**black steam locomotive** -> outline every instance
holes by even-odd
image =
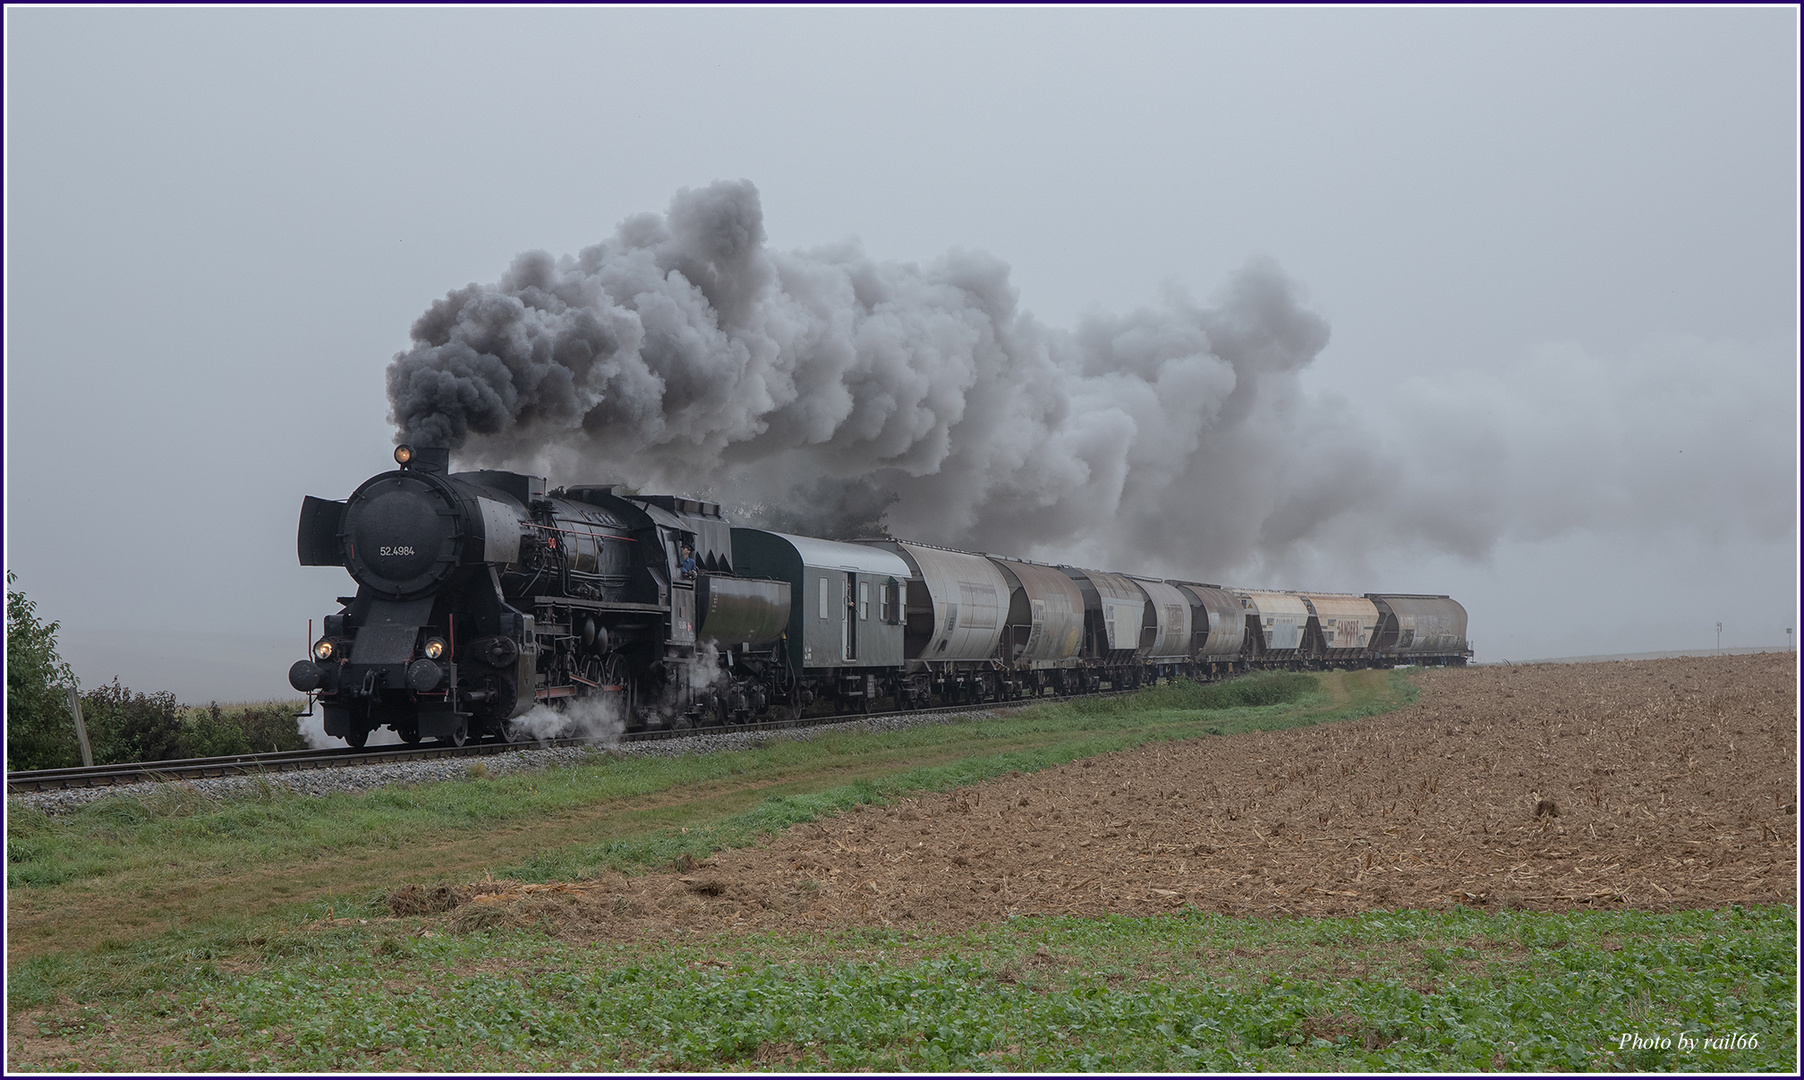
[[[1463,664],[1468,655],[1465,609],[1445,596],[1266,592],[1140,577],[963,552],[889,539],[845,543],[729,526],[716,504],[677,497],[635,495],[610,485],[546,490],[545,479],[501,471],[450,473],[448,449],[397,447],[397,469],[367,479],[345,502],[306,497],[297,534],[301,564],[343,566],[359,584],[289,678],[322,706],[326,733],[362,747],[373,730],[390,727],[406,742],[491,737],[516,742],[546,733],[541,707],[603,718],[626,729],[742,723],[775,710],[794,716],[819,697],[864,712],[883,700],[902,708],[1132,686],[1181,673],[1204,679],[1259,667],[1387,666],[1399,662]]]
[[[729,528],[714,504],[670,497],[622,495],[609,485],[546,491],[544,479],[506,472],[449,473],[447,449],[401,447],[394,452],[399,468],[370,478],[342,503],[310,497],[304,500],[297,542],[302,565],[343,565],[358,583],[356,596],[338,598],[343,610],[326,618],[323,635],[289,673],[292,686],[317,695],[327,732],[360,747],[373,729],[390,726],[406,741],[493,736],[518,742],[527,735],[517,720],[537,704],[594,696],[626,720],[675,725],[726,709],[745,715],[766,706],[757,688],[791,686],[771,646],[782,634],[789,608],[786,584],[734,576]],[[699,612],[732,631],[734,650],[697,646]],[[692,670],[705,660],[710,667],[702,678]]]

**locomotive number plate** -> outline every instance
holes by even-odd
[[[410,556],[415,554],[415,549],[411,546],[381,546],[379,549],[379,555],[384,556]]]

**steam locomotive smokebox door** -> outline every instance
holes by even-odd
[[[442,583],[457,566],[462,536],[461,511],[444,480],[414,473],[390,473],[369,480],[349,499],[342,527],[347,537],[348,568],[357,580],[390,599],[410,599],[425,594]]]

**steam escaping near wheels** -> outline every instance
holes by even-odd
[[[611,747],[619,744],[626,727],[622,706],[606,694],[588,697],[567,699],[569,703],[558,707],[541,704],[509,722],[511,739],[516,730],[523,736],[516,741],[539,741],[564,738],[579,738],[597,745]]]

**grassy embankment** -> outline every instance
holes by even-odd
[[[323,914],[377,917],[385,894],[403,882],[468,881],[486,872],[547,881],[695,856],[843,808],[1167,739],[1274,729],[1382,712],[1414,696],[1400,677],[1365,673],[1314,680],[1280,677],[1212,687],[1163,687],[1132,699],[1039,707],[1003,720],[771,744],[749,753],[670,759],[605,758],[569,770],[311,800],[274,791],[220,806],[171,790],[152,800],[112,799],[64,819],[14,813],[9,824],[9,1002],[14,1067],[359,1070],[734,1068],[1181,1069],[1786,1068],[1796,1050],[1794,916],[1791,908],[1673,915],[1377,914],[1348,919],[1266,921],[1186,914],[1144,919],[1019,919],[982,933],[952,936],[872,931],[601,945],[568,944],[524,929],[414,937],[415,921],[317,924]],[[1754,1036],[1760,1048],[1610,1054],[1616,1033],[1678,1034]]]

